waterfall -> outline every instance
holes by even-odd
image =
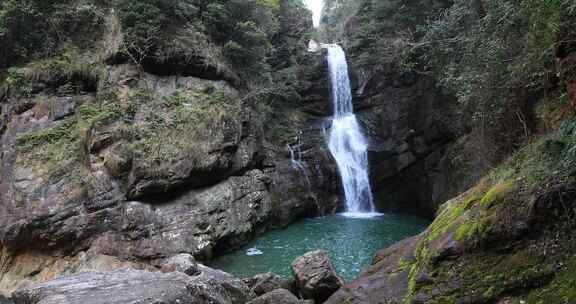
[[[347,64],[345,54],[342,48],[337,45],[328,45],[328,61],[331,79],[332,95],[334,110],[328,141],[329,150],[335,159],[340,173],[346,201],[346,211],[345,215],[357,217],[367,217],[379,215],[375,211],[368,173],[367,142],[362,132],[353,110],[351,90]]]
[[[305,179],[308,188],[308,192],[311,192],[311,187],[312,187],[310,179],[306,165],[303,159],[303,155],[301,137],[302,132],[300,131],[298,134],[297,141],[294,146],[287,144],[287,148],[290,154],[292,167],[302,173]]]

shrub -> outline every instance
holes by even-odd
[[[71,42],[81,47],[86,47],[93,44],[102,24],[103,14],[96,0],[73,1],[65,0],[8,0],[0,2],[0,37],[2,41],[0,45],[0,52],[2,59],[0,59],[0,70],[16,62],[28,61],[32,59],[49,57],[55,54],[60,46],[65,42]]]
[[[561,0],[542,1],[534,0],[461,0],[445,1],[365,0],[360,3],[357,15],[358,28],[351,38],[349,46],[354,63],[369,70],[374,68],[375,64],[397,74],[414,73],[434,78],[442,91],[456,97],[459,102],[458,111],[462,113],[459,133],[471,133],[481,137],[477,153],[485,159],[485,166],[478,171],[485,170],[519,147],[534,132],[531,121],[530,105],[536,98],[549,95],[551,87],[558,89],[553,95],[564,95],[564,87],[558,85],[558,68],[555,51],[560,43],[567,44],[561,39],[571,39],[576,17],[573,1]],[[561,28],[568,32],[560,33]]]
[[[176,55],[190,61],[201,59],[206,63],[220,70],[225,70],[226,63],[231,65],[247,79],[252,79],[261,74],[255,71],[267,70],[266,61],[271,49],[270,38],[277,30],[277,12],[280,4],[275,0],[237,0],[225,1],[221,0],[208,2],[192,0],[169,1],[163,0],[148,0],[142,1],[116,0],[114,4],[118,11],[123,28],[126,33],[126,51],[137,64],[148,58],[161,61]]]

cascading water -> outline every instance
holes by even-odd
[[[299,131],[298,134],[297,141],[294,146],[287,144],[287,148],[290,154],[292,167],[296,170],[300,171],[304,177],[308,188],[308,191],[311,192],[311,187],[312,187],[310,179],[308,174],[308,170],[305,162],[303,159],[304,152],[302,150],[302,144],[301,139],[302,131]]]
[[[329,148],[338,165],[345,194],[346,204],[346,211],[344,215],[356,217],[368,217],[380,215],[375,211],[368,173],[367,144],[353,110],[351,90],[347,64],[345,54],[342,48],[337,45],[328,45],[328,61],[331,78],[333,104],[334,110],[328,142]]]

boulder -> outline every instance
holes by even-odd
[[[292,282],[285,279],[276,274],[272,273],[264,273],[262,274],[258,274],[251,278],[244,279],[244,282],[259,296],[277,289],[281,289],[292,290]]]
[[[129,269],[123,269],[112,272],[88,272],[73,276],[61,278],[18,290],[12,294],[15,303],[44,304],[81,303],[85,304],[132,303],[150,304],[155,303],[174,304],[178,303],[217,304],[226,304],[245,303],[254,298],[254,294],[250,292],[249,288],[240,281],[225,273],[202,266],[200,275],[191,277],[179,272],[166,273],[145,271]]]
[[[325,251],[317,250],[306,254],[296,259],[292,264],[292,270],[294,274],[297,288],[304,298],[309,299],[313,299],[318,302],[322,303],[338,290],[343,285],[343,281],[338,275],[330,259]]]
[[[299,304],[301,303],[298,298],[289,291],[285,289],[276,289],[263,295],[247,303],[248,304]]]
[[[0,295],[0,304],[13,304],[13,301],[9,298],[3,297],[5,296]]]
[[[199,275],[201,272],[198,265],[195,261],[192,255],[188,254],[179,254],[168,259],[162,263],[161,268],[163,272],[175,272],[175,271],[184,273],[191,276]]]

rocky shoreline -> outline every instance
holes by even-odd
[[[314,251],[296,259],[292,265],[294,280],[288,280],[271,273],[260,274],[250,278],[240,279],[221,271],[210,268],[196,262],[191,255],[181,254],[165,260],[157,268],[145,270],[132,268],[123,268],[106,272],[83,272],[70,276],[65,276],[37,284],[21,288],[12,293],[11,298],[0,297],[0,304],[64,304],[68,303],[103,304],[115,303],[120,304],[136,303],[143,304],[181,304],[185,303],[206,304],[303,304],[322,303],[343,285],[342,279],[337,275],[328,256],[322,251]]]

